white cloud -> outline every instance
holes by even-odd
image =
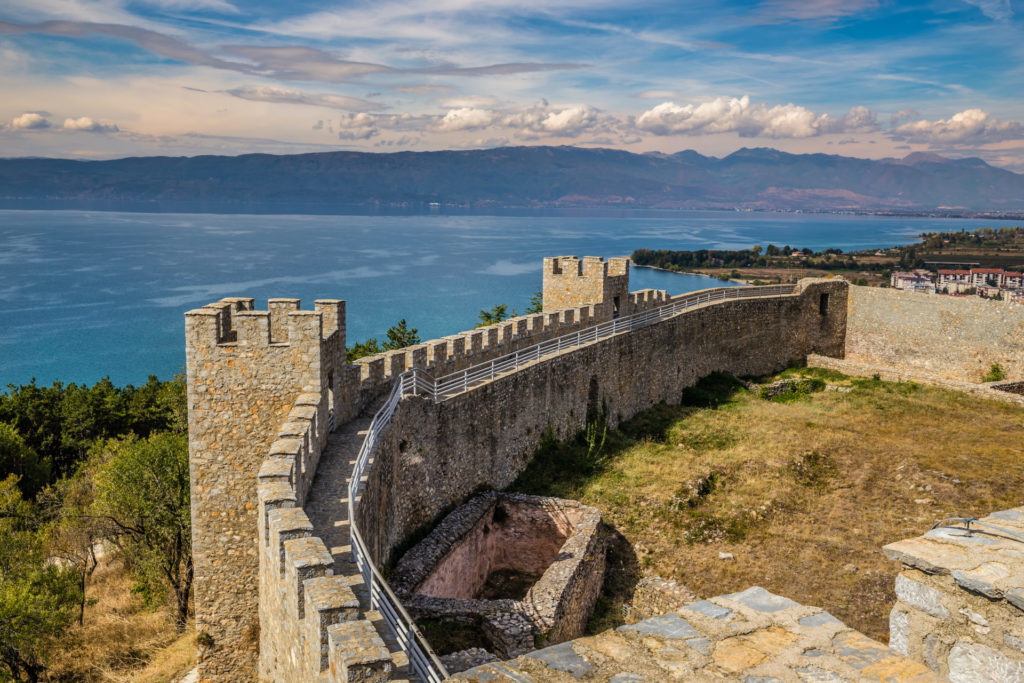
[[[223,0],[141,0],[148,5],[158,7],[162,9],[180,11],[193,11],[197,10],[212,11],[227,14],[241,14],[240,10],[232,4]]]
[[[497,118],[497,114],[489,110],[467,107],[449,110],[438,124],[438,129],[445,132],[468,130],[475,130],[488,127],[494,123]]]
[[[985,16],[999,22],[1008,22],[1012,18],[1014,14],[1009,0],[963,0],[968,4],[978,7]]]
[[[517,129],[521,132],[552,135],[562,137],[574,137],[584,132],[598,128],[603,123],[598,110],[588,105],[578,105],[561,108],[550,107],[545,103],[526,110],[510,114],[503,118],[502,123],[506,126]]]
[[[982,144],[1024,139],[1024,124],[1016,121],[999,121],[980,109],[973,108],[960,112],[947,119],[934,121],[922,120],[901,124],[888,133],[893,140],[935,144],[940,143],[961,145]]]
[[[68,118],[64,120],[63,129],[71,131],[94,132],[103,133],[116,132],[120,129],[115,124],[104,124],[89,117],[84,116],[76,118]]]
[[[296,90],[271,86],[247,86],[221,91],[227,94],[243,99],[253,101],[306,105],[323,107],[355,112],[379,110],[385,108],[381,105],[364,99],[328,93],[322,94],[304,92]]]
[[[737,98],[721,96],[705,103],[681,105],[671,101],[660,104],[638,116],[634,124],[638,129],[657,135],[698,135],[722,133],[737,133],[740,137],[805,138],[829,133],[877,131],[877,115],[865,107],[854,107],[840,119],[834,119],[826,114],[817,114],[801,106],[788,104],[770,107],[759,103],[752,104],[748,96]]]
[[[338,122],[338,138],[342,140],[367,140],[380,134],[377,123],[377,117],[364,113],[359,113],[342,117]]]
[[[764,0],[757,9],[755,16],[768,23],[773,23],[785,21],[814,21],[818,20],[829,21],[875,9],[879,4],[878,0],[815,0],[811,2],[804,0]]]
[[[50,123],[43,114],[36,112],[27,112],[15,118],[11,121],[10,127],[15,130],[34,130],[45,129],[51,127]]]

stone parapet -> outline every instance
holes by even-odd
[[[257,489],[263,490],[268,506],[300,505],[316,470],[317,459],[327,438],[329,414],[340,409],[348,374],[344,360],[344,301],[317,300],[314,311],[301,311],[295,299],[272,299],[265,311],[255,311],[252,298],[228,298],[186,314],[186,350],[196,627],[202,635],[198,665],[201,680],[251,680],[255,675],[259,626],[258,600],[260,580],[257,538],[260,514],[265,514]]]
[[[277,439],[260,470],[258,490],[258,535],[259,555],[260,679],[268,681],[347,680],[385,680],[381,678],[357,678],[369,671],[391,672],[390,654],[371,623],[362,619],[359,602],[350,583],[359,578],[340,575],[324,542],[313,534],[313,525],[298,503],[308,489],[303,480],[292,475],[303,458],[300,439]],[[288,417],[288,425],[301,424],[297,411],[309,406],[296,406]],[[315,420],[311,417],[308,421],[307,440],[315,443]],[[386,656],[386,664],[378,660],[381,650]]]
[[[1024,681],[1024,511],[1023,507],[993,513],[966,528],[938,527],[920,537],[889,544],[883,550],[887,557],[904,565],[895,585],[897,601],[890,615],[890,647],[928,665],[931,669],[957,683],[987,680],[997,681]]]

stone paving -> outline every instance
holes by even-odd
[[[741,681],[748,683],[886,681],[890,683],[920,683],[944,681],[926,667],[851,629],[820,608],[804,606],[756,586],[741,592],[694,602],[675,611],[593,636],[545,648],[510,661],[479,666],[453,677],[457,680],[485,683],[573,682],[578,680],[636,683],[672,680],[699,681]]]
[[[351,552],[347,500],[348,483],[351,478],[354,462],[375,413],[380,406],[376,404],[365,411],[363,415],[338,428],[330,437],[320,458],[314,482],[303,507],[313,525],[313,535],[323,540],[334,560],[337,573],[348,576],[353,592],[359,598],[361,617],[371,622],[390,651],[394,667],[389,680],[418,680],[409,670],[408,659],[396,642],[379,612],[370,609],[369,594],[361,575],[355,567]],[[362,640],[370,641],[364,633]]]

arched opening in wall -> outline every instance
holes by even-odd
[[[620,297],[616,295],[613,299],[613,318],[617,318],[620,317]]]
[[[334,389],[334,372],[329,370],[327,378],[327,394],[328,420],[329,432],[333,432],[335,428],[335,403],[334,398],[335,394]]]
[[[829,293],[821,293],[819,299],[819,313],[821,316],[825,316],[828,314],[829,302]]]

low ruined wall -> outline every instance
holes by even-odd
[[[850,286],[846,358],[853,361],[889,366],[899,370],[922,372],[947,378],[978,382],[994,363],[1000,364],[1010,378],[1024,377],[1024,306],[1006,302],[985,300],[975,297],[958,297],[922,294],[892,289]]]
[[[431,526],[445,513],[482,488],[504,489],[524,470],[548,426],[559,439],[570,437],[584,428],[588,412],[607,407],[610,426],[662,401],[678,403],[682,390],[711,372],[723,371],[741,375],[759,375],[778,371],[794,360],[803,360],[809,353],[842,356],[846,316],[846,282],[831,280],[804,280],[795,295],[721,302],[705,305],[643,329],[610,337],[537,363],[436,404],[424,398],[411,397],[401,400],[389,430],[382,436],[357,517],[372,557],[383,566],[414,535]],[[830,295],[826,313],[821,314],[822,294]]]
[[[994,513],[980,521],[1005,529],[1009,533],[976,525],[974,533],[952,528],[937,528],[917,538],[897,542],[884,547],[885,555],[904,565],[894,584],[897,600],[890,615],[890,648],[921,662],[954,683],[973,683],[977,681],[1024,681],[1024,539],[1024,507]]]

